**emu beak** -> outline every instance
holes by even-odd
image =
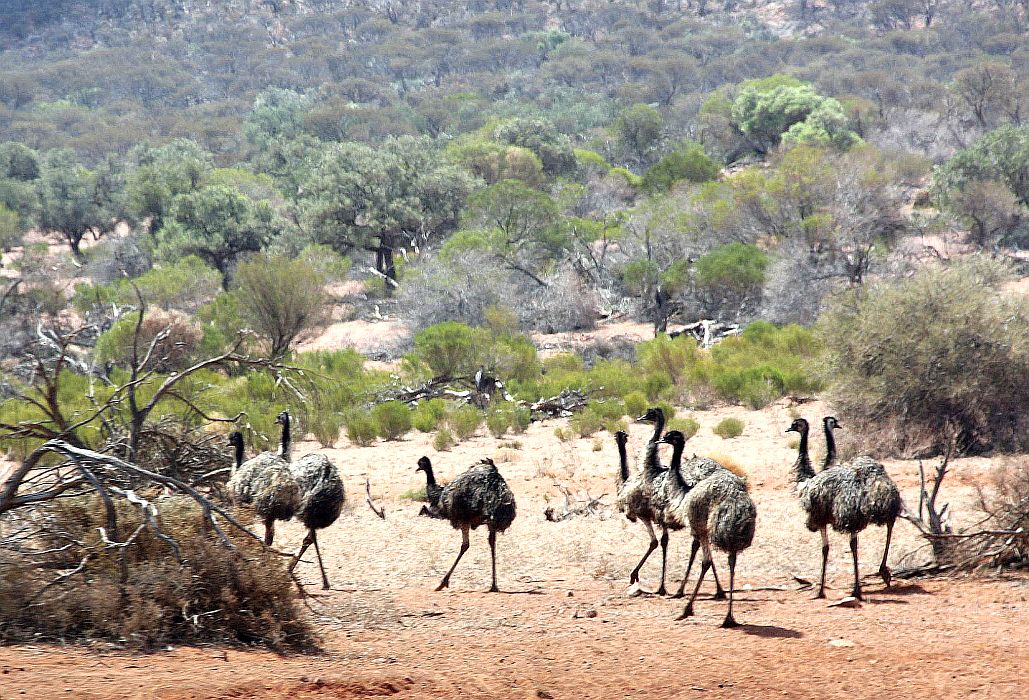
[[[645,414],[636,418],[634,422],[649,422],[650,419],[648,418],[646,414]]]
[[[844,428],[843,427],[838,421],[835,424],[835,428],[840,429]]]
[[[795,431],[795,430],[792,426],[783,431],[786,433]]]

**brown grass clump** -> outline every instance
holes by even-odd
[[[736,460],[732,457],[721,453],[715,453],[706,456],[715,461],[716,461],[738,477],[749,483],[749,475],[746,469]]]
[[[139,529],[142,519],[138,508],[116,500],[117,532],[112,534],[102,500],[93,495],[57,501],[35,511],[24,523],[11,523],[8,534],[30,524],[40,527],[30,540],[18,542],[0,551],[0,641],[9,642],[32,640],[80,641],[105,640],[140,650],[150,650],[172,643],[225,642],[269,647],[278,650],[302,650],[314,647],[313,631],[295,606],[292,583],[281,558],[263,549],[260,543],[238,532],[227,533],[237,549],[228,550],[213,532],[207,532],[199,510],[193,501],[178,496],[156,502],[161,531],[176,542],[183,562],[178,562],[171,546],[149,528]],[[130,542],[126,547],[104,544],[101,528],[110,542]]]

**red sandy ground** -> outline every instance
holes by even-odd
[[[695,618],[676,623],[682,601],[626,595],[626,575],[647,545],[642,528],[616,515],[547,523],[541,513],[548,504],[561,504],[557,484],[612,500],[615,451],[610,438],[559,443],[552,433],[559,421],[533,426],[527,434],[498,440],[480,435],[447,453],[433,453],[426,435],[364,449],[346,445],[324,451],[341,466],[353,506],[343,518],[319,537],[333,586],[326,594],[319,589],[316,563],[310,558],[298,569],[312,594],[310,606],[325,649],[321,655],[289,656],[230,648],[182,648],[147,655],[46,645],[0,648],[0,698],[234,698],[291,699],[395,696],[403,698],[715,698],[1027,697],[1029,578],[1020,575],[899,581],[887,592],[872,575],[865,579],[867,600],[860,609],[830,608],[792,578],[816,578],[821,554],[817,536],[807,532],[786,475],[795,455],[782,431],[789,423],[792,409],[778,404],[758,413],[732,407],[694,414],[702,426],[688,451],[729,454],[748,471],[759,514],[757,537],[738,565],[737,630],[719,629],[726,604],[710,599],[710,581],[705,584]],[[423,483],[413,469],[420,454],[431,454],[443,479],[484,455],[493,455],[518,498],[519,517],[498,544],[501,594],[488,594],[489,558],[484,533],[478,531],[447,592],[432,590],[455,556],[460,536],[443,522],[417,517],[418,505],[403,494]],[[943,492],[960,519],[973,520],[974,485],[988,482],[992,462],[970,459],[956,462]],[[831,600],[849,591],[850,562],[845,538],[833,535],[829,575]],[[891,556],[893,566],[920,561],[918,535],[909,524],[899,523]],[[881,529],[873,527],[861,537],[861,572],[871,574],[877,568],[883,541]],[[909,503],[916,503],[917,463],[887,463]],[[672,537],[668,578],[674,590],[681,576],[689,540],[681,533]],[[746,420],[743,436],[727,441],[712,435],[711,427],[729,414]],[[364,475],[371,477],[375,497],[387,508],[387,521],[378,520],[362,502]],[[277,545],[296,547],[304,533],[294,523],[281,528]],[[657,553],[644,570],[644,583],[652,589],[660,572]],[[632,426],[631,455],[642,451],[647,428]],[[798,407],[803,415],[820,417],[825,406],[812,402]],[[721,575],[728,576],[724,556],[715,556]],[[308,442],[297,453],[319,449]]]

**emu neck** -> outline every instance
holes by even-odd
[[[617,444],[619,456],[619,477],[620,483],[623,483],[629,479],[629,470],[626,447],[625,443],[619,442]]]
[[[651,439],[651,442],[656,443],[661,437],[665,424],[665,419],[663,413],[660,413],[655,421],[654,433]]]
[[[681,489],[686,489],[686,483],[682,476],[681,467],[682,456],[684,451],[685,443],[677,443],[673,445],[673,452],[669,466],[670,477]]]
[[[808,429],[806,428],[800,432],[800,442],[798,450],[798,457],[794,465],[795,477],[797,484],[816,476],[811,464],[808,449]]]
[[[233,475],[239,468],[243,462],[244,450],[244,446],[241,442],[234,444],[234,464],[232,470]]]
[[[828,425],[824,425],[824,429],[827,449],[823,464],[823,470],[830,468],[836,463],[837,455],[836,445],[832,429]]]
[[[283,421],[281,434],[279,456],[288,461],[290,460],[291,446],[290,421],[288,417]]]
[[[428,466],[423,469],[424,473],[425,472],[427,488],[431,488],[437,485],[432,466]]]

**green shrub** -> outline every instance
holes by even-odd
[[[705,182],[717,178],[720,170],[718,165],[704,153],[702,145],[692,142],[687,142],[678,149],[666,155],[646,172],[643,179],[643,187],[650,192],[668,191],[676,183],[684,180],[695,183]]]
[[[412,424],[411,411],[405,403],[398,401],[387,401],[374,406],[372,410],[372,416],[378,427],[378,434],[386,440],[396,440],[411,430]]]
[[[338,439],[341,429],[344,423],[344,419],[341,413],[330,411],[317,411],[311,416],[310,428],[315,437],[323,448],[328,448],[333,447]]]
[[[433,448],[437,451],[448,451],[456,442],[452,433],[447,427],[441,427],[436,433],[433,440]]]
[[[524,433],[531,424],[531,412],[529,408],[522,406],[518,406],[513,410],[511,429],[516,434]]]
[[[481,411],[473,406],[468,405],[464,405],[453,409],[447,415],[447,423],[450,429],[459,441],[466,440],[474,435],[483,421],[483,415]]]
[[[511,427],[513,419],[513,414],[510,409],[499,407],[491,407],[487,413],[486,418],[487,427],[491,434],[496,438],[502,437]]]
[[[683,433],[686,439],[693,437],[700,430],[700,424],[695,420],[691,418],[673,418],[666,423],[666,430],[677,430]]]
[[[412,412],[412,426],[420,432],[431,432],[437,429],[446,416],[446,402],[441,399],[433,399],[426,401],[422,401]]]
[[[599,414],[589,409],[585,410],[572,416],[569,422],[570,429],[580,437],[587,438],[603,428],[604,422],[604,418]]]
[[[612,434],[619,431],[628,431],[628,426],[627,421],[608,419],[604,421],[604,430]]]
[[[561,442],[567,442],[571,441],[574,437],[574,433],[570,428],[566,428],[558,427],[554,429],[554,436]]]
[[[619,398],[635,389],[638,385],[638,370],[629,363],[623,360],[604,360],[596,364],[588,373],[588,387],[592,396],[599,398]]]
[[[633,420],[644,414],[649,404],[647,396],[642,391],[634,391],[624,397],[624,403],[627,415]]]
[[[616,420],[621,418],[627,413],[624,405],[621,401],[614,399],[603,401],[589,401],[587,405],[586,410],[594,413],[604,419]]]
[[[676,410],[674,406],[668,402],[664,401],[659,401],[654,404],[656,407],[661,408],[665,416],[666,421],[671,420],[676,416]]]
[[[730,417],[722,420],[712,429],[714,433],[725,439],[737,437],[743,433],[745,423],[739,419]]]
[[[662,393],[673,386],[673,382],[670,376],[663,372],[653,372],[646,375],[643,385],[644,391],[647,397],[648,401],[656,401]]]
[[[364,411],[354,410],[346,414],[345,421],[348,439],[354,444],[361,446],[368,446],[374,443],[376,438],[379,433],[379,427],[372,415]]]
[[[414,337],[414,355],[430,368],[434,376],[445,377],[455,377],[473,374],[477,365],[478,355],[474,330],[465,324],[451,321],[438,324],[425,328]]]

